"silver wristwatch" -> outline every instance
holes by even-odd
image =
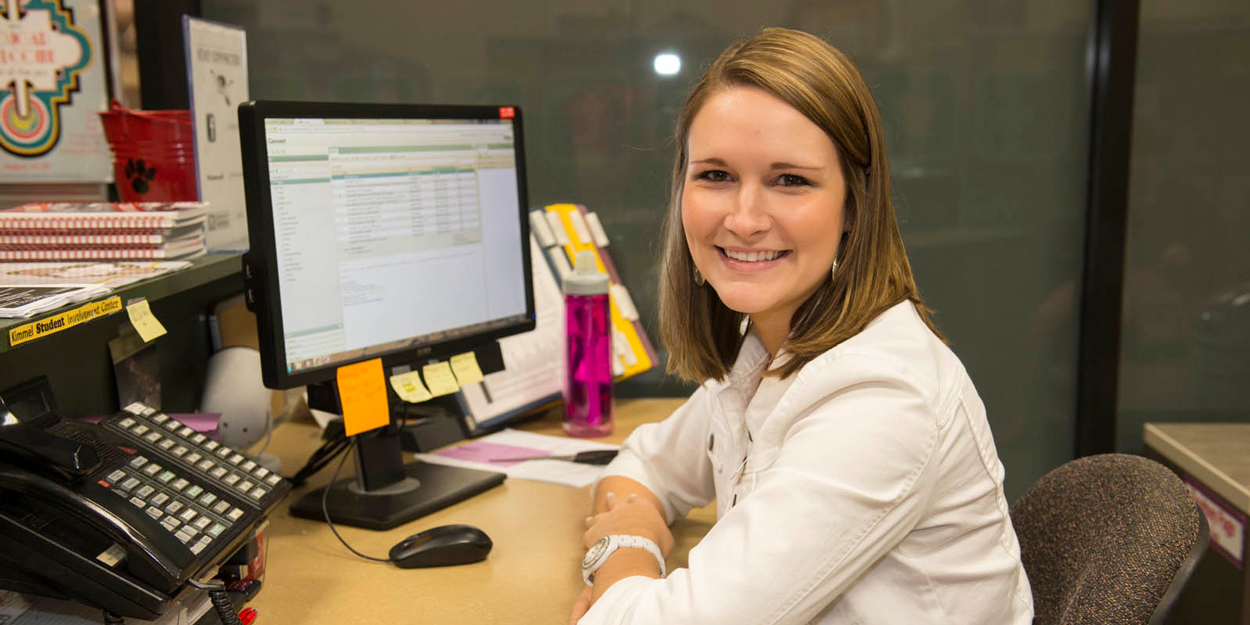
[[[598,540],[587,552],[582,562],[583,576],[588,585],[593,583],[594,574],[607,560],[609,555],[620,548],[637,548],[646,550],[655,557],[659,565],[661,577],[666,575],[665,561],[659,547],[651,540],[643,537],[630,535],[609,535]]]

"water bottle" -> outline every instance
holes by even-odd
[[[579,437],[595,437],[609,435],[613,431],[612,362],[608,276],[598,270],[595,252],[583,250],[576,255],[574,272],[563,280],[565,311],[564,429],[568,435]]]

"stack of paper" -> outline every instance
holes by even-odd
[[[0,285],[0,318],[24,318],[72,303],[93,298],[107,293],[110,288],[99,285],[64,285],[50,286],[28,285]]]

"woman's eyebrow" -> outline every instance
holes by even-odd
[[[703,165],[704,164],[709,165],[713,165],[723,167],[727,165],[726,162],[719,158],[715,157],[711,157],[711,158],[695,160],[691,160],[690,164],[694,165],[695,164]]]
[[[813,166],[807,166],[784,162],[775,162],[770,165],[772,170],[784,169],[818,170],[823,169],[823,167]]]

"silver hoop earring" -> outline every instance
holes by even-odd
[[[700,271],[695,266],[693,269],[693,278],[696,285],[701,286],[705,285],[705,280]]]
[[[832,279],[837,276],[836,275],[838,265],[838,263],[836,259],[834,259],[830,273]]]

